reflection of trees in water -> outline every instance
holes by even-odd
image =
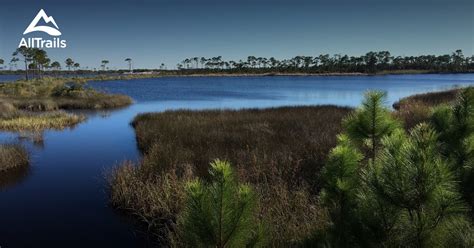
[[[30,170],[30,166],[28,165],[24,165],[26,166],[21,166],[15,167],[5,171],[1,171],[0,174],[0,191],[8,188],[20,183],[26,179],[28,175]]]

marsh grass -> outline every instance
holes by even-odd
[[[109,94],[97,91],[87,86],[86,83],[89,79],[85,78],[53,78],[45,77],[45,78],[26,81],[20,80],[15,82],[0,84],[0,100],[7,102],[19,109],[31,111],[48,111],[62,109],[97,109],[114,108],[126,106],[132,103],[131,98],[125,95]]]
[[[405,129],[408,130],[414,127],[420,123],[429,121],[434,107],[444,104],[451,104],[456,101],[457,97],[464,88],[457,88],[449,90],[436,92],[431,92],[422,94],[418,94],[414,95],[404,98],[393,104],[394,110],[393,115],[403,121]]]
[[[456,100],[457,95],[460,93],[463,88],[456,88],[444,91],[432,92],[414,95],[404,98],[393,104],[394,109],[399,110],[404,108],[411,107],[408,105],[419,105],[434,106],[442,104],[447,104],[451,103]]]
[[[64,129],[68,127],[72,127],[77,124],[85,120],[85,116],[81,115],[70,114],[63,111],[57,111],[41,113],[28,113],[21,111],[14,116],[8,118],[4,118],[0,119],[0,130],[9,131],[41,131],[47,129],[53,129],[60,130]]]
[[[210,162],[218,158],[228,160],[236,169],[236,174],[241,182],[250,183],[258,194],[260,198],[259,216],[263,222],[268,223],[268,232],[271,245],[289,246],[297,244],[327,223],[324,211],[318,205],[318,200],[315,193],[320,186],[318,178],[319,172],[325,162],[328,151],[336,144],[336,134],[341,132],[341,120],[351,112],[350,108],[327,106],[316,107],[291,107],[268,109],[198,111],[175,111],[153,114],[143,114],[136,117],[132,124],[135,128],[139,147],[144,153],[143,160],[137,164],[125,162],[110,174],[109,178],[112,204],[118,208],[127,210],[147,223],[152,231],[165,242],[176,241],[171,233],[171,240],[164,234],[168,234],[176,228],[175,222],[184,200],[184,187],[187,181],[196,177],[206,180]]]
[[[61,110],[80,109],[101,109],[116,108],[128,105],[132,103],[131,97],[123,95],[114,95],[96,91],[86,86],[87,79],[81,79],[51,78],[45,77],[45,78],[26,81],[19,80],[15,82],[0,84],[0,130],[15,131],[41,131],[47,129],[55,129],[60,130],[67,127],[71,127],[85,120],[84,116],[64,112]]]
[[[24,147],[20,145],[16,144],[0,144],[0,173],[4,173],[6,171],[11,170],[15,168],[27,166],[29,163],[29,158],[28,153]]]

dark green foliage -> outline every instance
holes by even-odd
[[[379,202],[396,209],[397,220],[390,233],[398,236],[390,235],[387,241],[391,245],[407,247],[431,247],[441,242],[444,238],[438,234],[445,228],[449,228],[450,223],[463,220],[466,209],[457,190],[457,185],[454,177],[446,163],[438,152],[437,135],[432,128],[425,124],[421,124],[414,128],[408,138],[400,132],[385,137],[382,141],[383,150],[381,150],[374,166],[369,169],[369,189],[373,190]]]
[[[354,219],[355,213],[357,188],[359,184],[359,178],[358,174],[359,168],[359,163],[364,156],[351,144],[346,136],[342,135],[339,138],[339,145],[332,149],[327,164],[322,171],[322,179],[325,182],[321,194],[322,202],[329,210],[329,214],[333,224],[330,228],[328,236],[332,243],[338,247],[346,247],[354,242],[352,234],[356,224],[357,220]]]
[[[269,58],[261,57],[249,56],[245,59],[237,61],[226,61],[220,56],[208,58],[200,57],[187,58],[177,65],[180,74],[207,73],[247,73],[251,74],[256,73],[326,73],[395,73],[399,72],[404,73],[449,72],[466,72],[474,69],[474,57],[465,57],[461,50],[457,50],[451,54],[438,56],[434,55],[408,56],[393,56],[387,51],[368,52],[364,55],[358,57],[338,54],[332,56],[328,54],[323,54],[316,56],[297,56],[290,58],[278,60],[273,57]]]
[[[367,93],[361,107],[356,110],[351,116],[344,121],[344,125],[346,132],[350,139],[358,144],[362,150],[368,148],[369,156],[370,158],[375,159],[380,140],[383,136],[389,134],[394,130],[400,127],[400,123],[393,118],[392,117],[389,109],[383,105],[387,94],[383,92],[374,91]]]
[[[180,216],[180,224],[178,225],[184,237],[183,239],[188,247],[258,247],[263,245],[263,233],[256,217],[257,209],[257,199],[255,194],[249,185],[239,185],[234,176],[229,163],[224,161],[217,160],[211,163],[210,176],[210,183],[205,183],[199,180],[193,181],[187,184],[187,200],[183,211]]]
[[[346,134],[340,137],[338,146],[332,150],[327,163],[323,170],[324,187],[321,192],[322,203],[328,210],[331,224],[325,231],[315,236],[319,245],[341,247],[444,247],[455,243],[459,247],[471,247],[474,241],[471,224],[466,217],[468,210],[459,192],[459,186],[455,174],[456,168],[449,165],[462,161],[464,171],[456,174],[466,175],[466,168],[471,168],[473,157],[473,140],[468,131],[473,127],[470,117],[471,105],[469,92],[465,91],[456,106],[439,108],[434,114],[433,122],[446,133],[438,132],[428,124],[419,124],[408,134],[401,128],[399,123],[393,120],[389,112],[381,106],[383,94],[379,92],[368,93],[362,107],[345,120]],[[363,160],[360,152],[371,158]],[[453,147],[446,147],[447,142],[453,142]]]
[[[468,88],[460,92],[458,99],[453,106],[446,105],[437,108],[432,116],[431,123],[440,134],[439,139],[442,145],[441,151],[448,159],[457,177],[461,182],[463,193],[467,201],[474,207],[474,169],[473,165],[474,155],[474,137],[474,88]]]

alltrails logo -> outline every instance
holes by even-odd
[[[29,33],[38,31],[46,33],[51,36],[58,36],[52,39],[44,39],[40,37],[26,38],[22,38],[18,46],[18,47],[37,48],[67,48],[66,40],[61,40],[59,36],[63,33],[59,32],[59,28],[52,16],[48,16],[45,11],[41,9],[33,20],[23,33],[24,36]],[[38,24],[42,19],[45,24],[51,24],[54,26],[50,26],[38,25]]]

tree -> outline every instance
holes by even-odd
[[[322,169],[323,188],[321,192],[321,197],[323,205],[327,207],[332,224],[328,232],[326,239],[337,247],[348,247],[355,242],[353,233],[357,228],[357,221],[355,212],[356,208],[356,198],[359,181],[358,172],[363,155],[353,146],[346,135],[340,135],[338,138],[338,145],[331,150],[326,166]]]
[[[49,66],[50,60],[47,55],[47,52],[44,50],[35,48],[33,49],[32,50],[32,56],[33,62],[35,66],[38,70],[38,74],[40,78],[41,77],[41,73],[43,69]]]
[[[11,70],[14,66],[15,69],[17,69],[17,63],[19,60],[15,55],[10,61],[10,68]]]
[[[198,180],[193,181],[187,184],[187,201],[183,211],[180,216],[179,222],[186,244],[190,247],[238,247],[261,246],[263,241],[262,230],[255,219],[256,215],[257,198],[250,185],[240,184],[235,179],[229,163],[224,161],[217,160],[211,163],[210,176],[210,183],[204,183]]]
[[[4,60],[0,58],[0,65],[3,65],[4,64]]]
[[[69,72],[74,65],[74,62],[71,58],[67,58],[65,62],[66,66],[68,68]]]
[[[452,107],[447,105],[436,108],[431,119],[431,123],[440,134],[438,140],[442,143],[441,150],[442,154],[447,157],[451,168],[454,170],[456,176],[461,183],[461,188],[466,201],[474,208],[474,88],[469,88],[461,92],[455,104]]]
[[[129,70],[130,73],[133,73],[132,68],[132,59],[130,58],[126,58],[125,61],[128,62]]]
[[[388,246],[401,247],[432,247],[446,242],[446,233],[451,233],[456,230],[451,230],[453,226],[465,225],[467,221],[465,217],[466,209],[458,191],[455,178],[438,150],[437,134],[428,124],[419,124],[410,132],[410,136],[406,136],[403,132],[395,132],[383,138],[382,143],[383,148],[378,155],[378,159],[368,170],[369,177],[367,181],[370,186],[365,190],[372,190],[377,198],[386,205],[396,208],[398,218],[394,227],[390,232],[398,235],[389,236]],[[471,230],[464,230],[457,237],[468,235]],[[473,242],[467,238],[466,243]]]
[[[367,92],[360,108],[359,108],[345,120],[343,124],[350,139],[356,142],[361,147],[368,148],[371,159],[375,160],[377,150],[379,146],[380,139],[384,136],[389,134],[396,129],[401,127],[400,123],[392,117],[389,109],[383,105],[386,97],[386,93],[378,91]]]
[[[102,60],[101,62],[101,66],[104,71],[105,71],[106,67],[106,65],[110,62],[107,60]]]
[[[33,55],[32,53],[32,49],[25,46],[23,46],[21,47],[16,49],[12,56],[15,57],[19,54],[20,54],[23,56],[25,67],[25,75],[27,82],[29,79],[29,72],[28,74],[29,67],[29,63],[31,60]]]
[[[75,70],[78,70],[80,67],[80,63],[76,63],[78,62],[74,63],[73,68],[74,66]]]
[[[55,61],[51,63],[51,67],[55,70],[59,70],[61,67],[60,63],[57,61]]]
[[[362,107],[344,121],[345,131],[338,139],[338,145],[331,151],[327,163],[322,171],[323,187],[320,194],[323,206],[327,208],[331,223],[325,232],[316,236],[317,244],[339,247],[430,247],[438,245],[444,247],[455,243],[459,247],[471,247],[474,243],[474,234],[471,223],[466,217],[467,210],[459,193],[457,180],[443,152],[438,133],[428,124],[419,124],[408,135],[382,105],[383,94],[379,92],[369,92],[366,96]],[[468,149],[470,161],[474,161],[474,146],[467,145],[473,149]],[[465,144],[470,142],[460,139]],[[368,157],[363,157],[365,150]]]

